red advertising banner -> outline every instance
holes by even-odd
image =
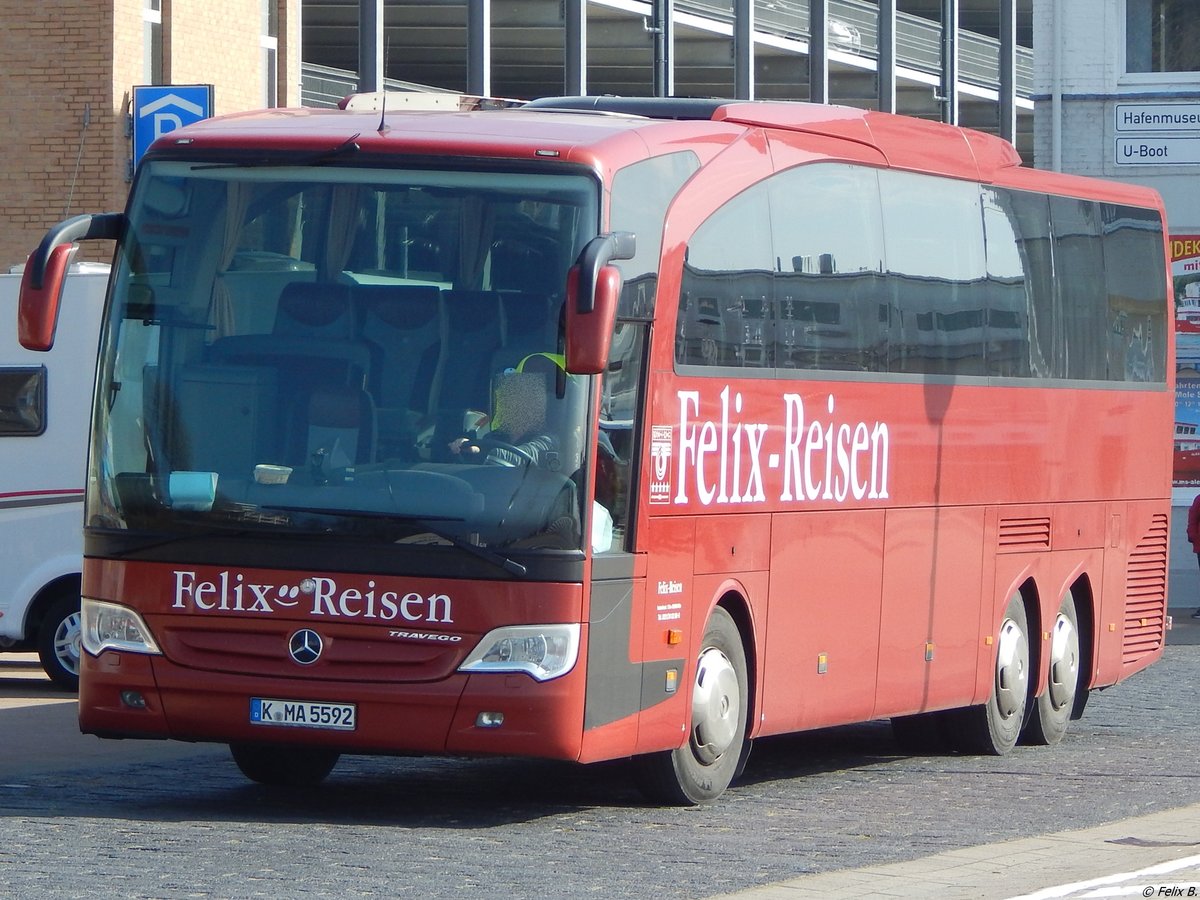
[[[1175,487],[1200,487],[1200,235],[1180,234],[1169,237],[1177,332],[1177,373],[1174,482]]]

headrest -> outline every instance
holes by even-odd
[[[356,295],[362,302],[368,326],[373,322],[381,322],[393,328],[407,330],[418,328],[438,318],[439,289],[435,286],[409,285],[364,285],[356,288]]]
[[[350,340],[354,338],[355,326],[348,285],[304,282],[294,282],[286,285],[280,297],[276,314],[274,333],[278,335],[295,336],[314,336],[331,339]]]

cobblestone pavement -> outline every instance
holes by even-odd
[[[886,865],[969,847],[1065,831],[1200,802],[1196,757],[1200,739],[1200,647],[1190,642],[1200,631],[1177,626],[1161,663],[1112,690],[1094,693],[1085,716],[1056,748],[1020,748],[1007,758],[900,756],[885,722],[759,741],[743,781],[712,807],[664,810],[644,805],[620,763],[589,767],[521,760],[347,758],[319,789],[287,794],[247,783],[219,747],[155,759],[139,744],[104,746],[105,755],[77,765],[19,772],[5,758],[3,737],[17,710],[0,709],[0,897],[201,897],[452,896],[697,898],[781,882],[808,874]],[[54,727],[70,728],[69,705],[38,706],[51,748]]]

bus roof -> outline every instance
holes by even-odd
[[[814,135],[825,140],[816,152],[827,152],[841,140],[876,151],[887,166],[1039,190],[1096,195],[1098,181],[1022,168],[1020,155],[1008,141],[982,132],[910,117],[850,107],[787,101],[744,101],[695,98],[577,97],[543,98],[518,105],[508,100],[480,109],[485,104],[400,104],[377,94],[365,102],[344,101],[344,109],[274,109],[228,115],[202,121],[163,136],[154,145],[155,154],[178,149],[256,149],[327,152],[352,143],[369,153],[526,159],[543,157],[614,169],[643,157],[690,147],[705,160],[751,129]],[[1109,181],[1103,193],[1120,202],[1159,205],[1153,191]]]

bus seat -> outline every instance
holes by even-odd
[[[538,237],[529,236],[522,238],[503,237],[493,242],[490,249],[491,271],[491,283],[496,290],[547,293],[562,289],[562,285],[553,283],[552,279],[557,278],[559,270],[556,259],[558,248],[554,242]]]
[[[495,362],[492,368],[494,373],[515,365],[529,354],[539,352],[556,352],[560,350],[560,319],[562,304],[556,296],[522,293],[518,294],[501,294],[501,307],[503,346],[494,354]]]
[[[209,351],[210,358],[218,362],[275,367],[280,372],[281,384],[299,389],[322,385],[364,385],[371,363],[370,349],[357,335],[356,319],[347,285],[322,283],[292,282],[286,286],[280,296],[272,334],[243,334],[224,337],[214,342]]]
[[[208,350],[208,363],[217,367],[240,366],[250,370],[267,370],[277,391],[271,423],[285,435],[281,443],[289,464],[303,463],[306,454],[297,433],[302,430],[297,423],[307,421],[311,405],[318,402],[319,392],[341,392],[355,410],[363,406],[357,392],[363,392],[372,361],[369,347],[356,337],[356,323],[348,286],[339,284],[292,282],[280,294],[273,333],[232,335],[215,340]],[[374,414],[370,418],[372,436],[370,452],[374,451]],[[350,456],[357,462],[358,448]]]
[[[348,285],[332,283],[290,282],[284,287],[279,299],[273,331],[275,335],[342,340],[353,340],[356,335],[355,319]]]
[[[453,439],[462,434],[464,415],[468,410],[485,411],[489,409],[495,352],[503,346],[503,333],[499,293],[491,291],[449,290],[442,293],[448,343],[444,349],[432,395],[432,409],[435,422],[432,447],[435,460],[445,458],[441,450]]]
[[[436,393],[436,408],[441,409],[486,409],[490,395],[492,356],[504,343],[499,293],[490,291],[448,290],[443,295],[448,337],[454,345],[447,348]]]
[[[234,326],[239,333],[267,333],[272,330],[278,311],[278,300],[289,283],[300,281],[313,281],[316,272],[291,270],[270,271],[250,270],[232,270],[220,274],[220,279],[225,284],[232,310]]]
[[[354,289],[354,300],[360,311],[362,338],[371,350],[372,358],[368,385],[376,404],[381,458],[407,458],[415,452],[416,436],[421,423],[431,412],[431,400],[445,342],[440,290],[434,286],[406,285],[361,285]]]

